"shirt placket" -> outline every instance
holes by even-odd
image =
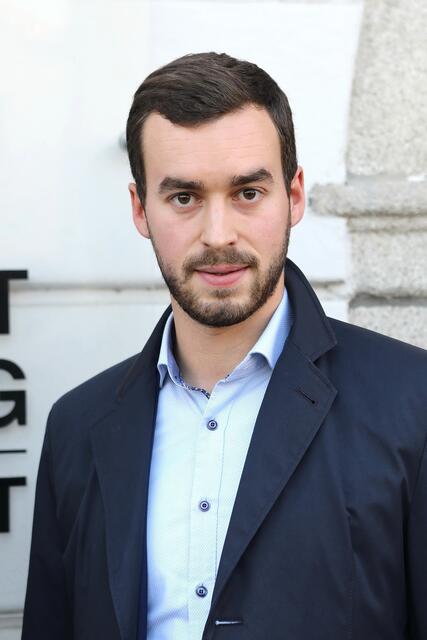
[[[189,640],[200,640],[205,620],[208,616],[216,574],[216,538],[218,515],[218,497],[221,480],[223,460],[224,426],[225,416],[220,408],[220,388],[218,385],[205,405],[201,418],[196,444],[193,480],[191,495],[189,550],[188,583],[189,623]]]

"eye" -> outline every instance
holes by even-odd
[[[183,192],[173,195],[169,200],[179,208],[183,208],[187,207],[191,204],[194,204],[194,196],[191,194],[187,192]]]
[[[257,189],[253,188],[245,188],[240,191],[238,195],[239,199],[242,199],[247,202],[254,202],[259,200],[262,195],[261,191]],[[243,199],[239,197],[243,195]]]

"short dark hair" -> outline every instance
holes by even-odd
[[[175,60],[149,74],[136,91],[127,122],[126,141],[131,169],[141,202],[145,203],[146,183],[142,144],[142,127],[149,114],[155,112],[165,117],[172,123],[191,126],[213,120],[251,103],[266,108],[276,127],[280,140],[283,174],[287,192],[289,196],[291,182],[297,170],[297,162],[294,129],[291,110],[286,95],[269,75],[255,64],[234,58],[224,53],[206,52],[208,53],[189,54]]]

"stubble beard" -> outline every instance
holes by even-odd
[[[164,262],[157,248],[151,232],[150,237],[160,270],[171,295],[182,309],[194,320],[200,324],[212,327],[223,327],[237,324],[246,320],[265,304],[273,294],[283,272],[289,244],[291,223],[289,214],[281,250],[273,256],[264,272],[260,272],[258,259],[251,254],[231,248],[220,251],[209,249],[199,255],[184,261],[182,269],[184,275],[181,279],[168,264]],[[210,295],[214,300],[210,302],[203,301],[197,293],[191,289],[189,282],[196,269],[219,264],[242,264],[246,265],[255,272],[255,277],[251,285],[247,302],[243,303],[233,302],[232,298],[236,291],[234,287],[220,288],[211,288]]]

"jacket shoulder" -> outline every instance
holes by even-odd
[[[365,357],[370,354],[387,358],[403,358],[403,362],[407,362],[413,365],[419,364],[422,367],[427,365],[427,351],[422,348],[375,331],[333,318],[327,317],[335,333],[338,342],[338,346],[359,354],[359,356]]]
[[[56,416],[61,415],[62,419],[69,417],[78,418],[82,419],[86,417],[94,416],[101,413],[114,404],[118,388],[140,354],[136,354],[106,369],[78,385],[64,394],[54,403],[49,416],[50,421],[55,421]]]
[[[327,366],[337,387],[344,388],[365,399],[372,402],[372,407],[381,402],[400,413],[404,411],[411,412],[413,408],[418,407],[416,412],[425,425],[425,408],[427,404],[427,350],[374,331],[335,319],[328,318],[337,338],[337,345],[327,354]]]

